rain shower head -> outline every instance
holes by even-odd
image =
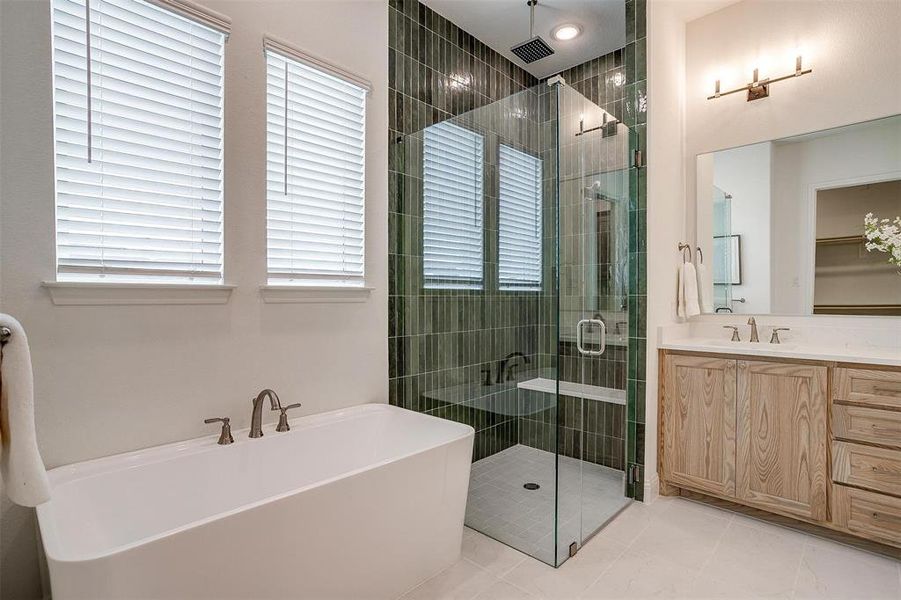
[[[551,55],[554,54],[554,50],[539,36],[534,36],[534,13],[538,0],[528,0],[527,4],[530,8],[530,39],[527,40],[511,47],[511,51],[526,64],[529,64]]]

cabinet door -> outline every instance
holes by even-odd
[[[726,496],[735,496],[735,478],[736,360],[693,356],[667,355],[665,359],[663,421],[663,468],[665,480],[669,483]]]
[[[827,367],[759,361],[738,361],[737,468],[737,495],[742,501],[763,509],[825,521],[828,517],[827,491],[828,479],[827,454]]]

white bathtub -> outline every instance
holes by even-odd
[[[277,433],[271,424],[260,439],[248,439],[246,431],[235,432],[235,444],[220,447],[213,436],[57,468],[51,471],[52,500],[36,509],[48,563],[54,600],[151,598],[157,599],[393,598],[453,563],[459,556],[474,434],[471,427],[389,406],[371,404],[293,420],[291,432]]]

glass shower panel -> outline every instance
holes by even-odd
[[[556,567],[624,505],[626,360],[628,335],[629,143],[632,132],[568,86],[541,84],[448,120],[435,111],[402,115],[423,124],[419,131],[394,142],[392,160],[403,162],[403,176],[397,180],[399,203],[389,211],[397,246],[392,253],[397,288],[389,291],[389,313],[403,320],[394,326],[403,335],[388,340],[403,407],[472,425],[476,433],[465,524]]]
[[[608,113],[568,86],[559,86],[560,266],[560,371],[559,391],[558,526],[557,558],[558,565],[629,503],[625,495],[626,388],[628,329],[628,285],[630,146],[632,132]]]
[[[732,241],[736,238],[732,237],[731,216],[732,195],[715,186],[713,186],[713,220],[712,271],[714,287],[714,308],[733,313],[732,279],[731,274],[733,262],[738,258],[734,256]]]
[[[402,378],[416,404],[410,408],[474,426],[476,434],[465,522],[468,526],[550,564],[555,564],[557,405],[555,384],[557,327],[556,232],[557,175],[556,94],[546,85],[539,85],[453,118],[428,112],[410,117],[424,120],[422,130],[403,138],[403,205],[390,214],[399,235],[398,262],[389,268],[402,270],[406,289],[393,291],[389,299],[403,304],[414,321],[397,325],[412,332],[409,344],[396,347],[398,365],[414,361],[416,376]]]

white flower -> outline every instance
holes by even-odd
[[[888,262],[898,267],[901,275],[901,215],[893,220],[886,218],[879,219],[869,212],[865,217],[864,222],[865,231],[864,236],[866,241],[865,246],[869,252],[877,251],[889,254]]]

